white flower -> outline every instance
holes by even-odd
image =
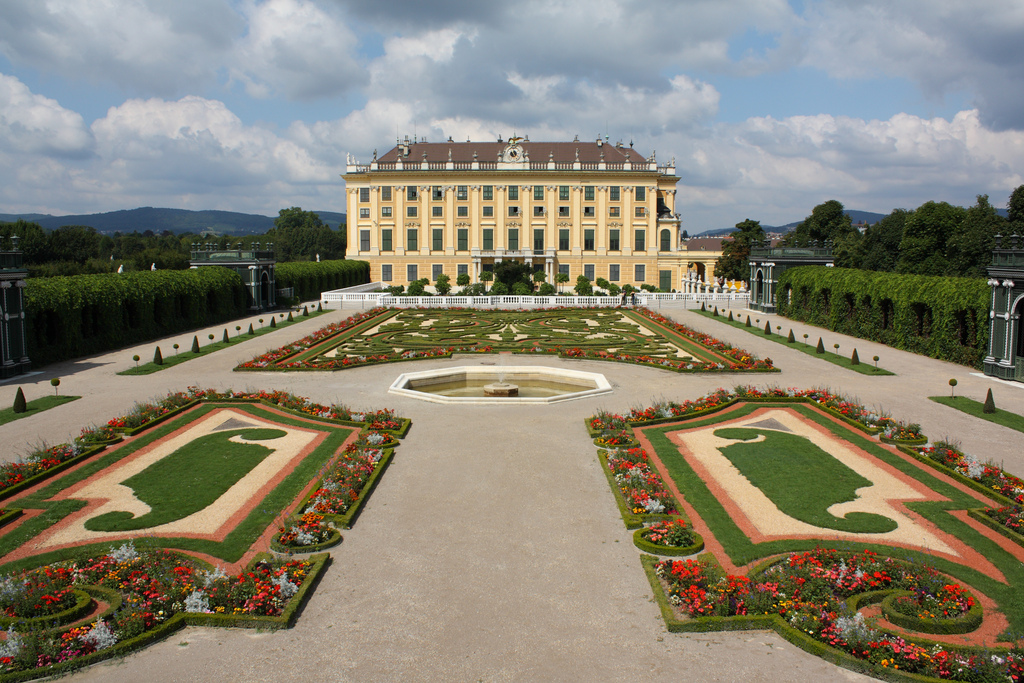
[[[6,639],[0,642],[0,657],[15,658],[18,654],[22,645],[22,640],[19,634],[12,629],[6,631]]]
[[[138,558],[139,554],[134,546],[133,541],[128,541],[120,546],[119,548],[111,550],[107,555],[119,563],[129,562]]]
[[[212,570],[206,572],[204,578],[204,586],[208,587],[217,581],[227,579],[227,575],[221,567],[218,566]]]
[[[104,621],[97,621],[89,632],[81,636],[81,640],[86,643],[90,644],[97,650],[101,650],[116,644],[117,640],[116,636],[109,628]]]
[[[293,596],[298,590],[298,586],[290,581],[286,573],[282,572],[283,573],[275,578],[272,583],[280,588],[279,594],[283,599],[287,599]]]
[[[195,613],[211,613],[208,599],[201,590],[195,590],[187,596],[184,602],[184,611]]]

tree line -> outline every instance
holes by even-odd
[[[1007,217],[1001,216],[991,204],[987,195],[978,195],[973,206],[965,208],[942,202],[927,201],[915,210],[896,209],[876,223],[860,231],[854,226],[838,200],[829,200],[819,205],[791,232],[783,238],[782,246],[804,247],[827,244],[831,246],[836,266],[881,272],[936,276],[985,277],[997,234],[1024,234],[1024,184],[1010,194]],[[723,245],[723,255],[716,264],[716,274],[731,279],[749,279],[750,244],[766,239],[759,221],[748,219],[736,225],[732,241]]]
[[[272,242],[279,262],[299,261],[330,260],[345,258],[346,232],[343,226],[337,231],[324,224],[316,213],[296,207],[280,210],[274,228],[261,235],[203,237],[194,233],[174,234],[168,231],[157,234],[150,230],[140,232],[104,234],[89,226],[70,225],[47,231],[36,223],[22,220],[0,224],[0,248],[11,248],[11,236],[18,236],[18,249],[23,252],[25,264],[31,277],[39,277],[106,273],[118,271],[149,270],[154,266],[159,270],[180,270],[189,268],[191,244],[211,244],[218,249],[236,248],[240,243],[246,250],[258,241],[263,249]]]

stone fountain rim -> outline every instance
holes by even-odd
[[[550,404],[602,395],[612,392],[612,386],[603,374],[570,369],[530,365],[532,366],[458,366],[421,371],[402,373],[392,384],[387,393],[404,396],[434,403],[474,405],[497,404]],[[473,375],[508,376],[516,373],[545,376],[549,378],[568,380],[584,380],[595,383],[595,387],[552,397],[450,397],[430,394],[406,387],[410,381],[455,375],[468,376]]]

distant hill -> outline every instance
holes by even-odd
[[[55,216],[42,214],[0,214],[0,221],[11,222],[21,219],[37,223],[45,229],[51,230],[68,225],[90,226],[102,233],[145,231],[150,230],[158,234],[167,231],[177,234],[189,232],[198,233],[208,229],[222,235],[262,234],[274,227],[274,217],[225,211],[209,210],[195,211],[179,209],[145,207],[136,209],[84,215]],[[321,220],[333,229],[338,229],[340,223],[345,223],[345,213],[318,211]]]
[[[869,224],[875,223],[882,219],[886,214],[865,211],[853,210],[846,210],[844,213],[850,217],[853,223],[861,223],[865,222]],[[762,224],[762,228],[767,232],[787,233],[796,228],[803,221],[801,220],[778,226],[774,226]],[[732,233],[735,229],[735,227],[724,228],[709,230],[699,234],[706,237],[719,236],[726,236]]]

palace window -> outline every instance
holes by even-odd
[[[370,202],[370,191],[369,187],[363,187],[359,189],[359,200],[361,203]]]
[[[646,201],[646,186],[636,186],[634,189],[635,201],[640,202]]]
[[[460,228],[457,232],[457,250],[464,251],[468,250],[468,229],[464,228]]]
[[[468,217],[468,207],[463,205],[457,207],[457,217]]]
[[[585,264],[583,267],[583,274],[585,278],[592,282],[595,280],[595,266],[592,264]]]
[[[463,201],[467,200],[468,196],[468,186],[460,185],[462,186],[457,186],[457,200]]]
[[[381,251],[393,251],[392,240],[392,229],[383,229],[381,232]]]
[[[639,206],[635,208],[635,217],[646,217],[646,207]]]
[[[568,277],[570,273],[570,266],[567,264],[558,264],[558,273],[563,274]]]
[[[533,248],[535,252],[541,252],[545,249],[544,240],[544,229],[534,229],[533,234]]]
[[[610,251],[620,251],[620,231],[617,229],[610,229],[609,232],[609,245],[608,247]]]
[[[559,250],[565,251],[570,249],[570,233],[569,229],[559,229]]]
[[[392,201],[392,186],[381,186],[381,197],[382,201]]]
[[[370,247],[370,230],[360,230],[360,251],[369,251]]]
[[[437,278],[443,273],[443,264],[432,264],[432,281],[436,282]]]
[[[564,201],[569,200],[570,194],[570,190],[569,186],[559,186],[559,200]]]
[[[485,250],[494,250],[494,230],[490,228],[485,228],[482,232],[482,248]]]
[[[539,201],[543,201],[544,197],[544,185],[535,185],[533,188],[533,196],[534,200]]]
[[[516,206],[508,206],[508,217],[520,217],[520,207]]]
[[[443,232],[445,231],[441,228],[436,228],[432,230],[432,250],[437,251],[441,251],[444,249],[443,242]]]
[[[620,264],[609,264],[609,275],[608,279],[612,282],[618,282],[620,279]]]
[[[386,206],[388,207],[381,207],[381,213],[382,217],[386,217],[388,218],[392,217],[392,211],[393,211],[392,207]]]
[[[463,275],[468,275],[468,264],[457,264],[457,277],[461,277]]]
[[[482,196],[483,200],[493,200],[493,186],[489,185],[485,185],[482,189]]]
[[[620,186],[611,186],[609,189],[609,197],[610,201],[620,201]]]
[[[414,201],[418,200],[418,192],[417,187],[413,186],[407,186],[406,190],[407,192],[407,201]]]
[[[370,216],[370,210],[367,206],[358,210],[360,211],[359,216],[361,218],[368,219]]]
[[[415,264],[407,264],[407,281],[412,282],[418,280],[418,266]]]
[[[645,264],[636,264],[634,267],[634,282],[645,282]]]
[[[508,249],[512,251],[519,251],[519,230],[516,228],[512,228],[508,230]]]
[[[410,228],[407,230],[406,251],[414,251],[418,250],[418,229],[414,228]]]
[[[534,206],[534,217],[542,217],[545,215],[544,206]]]
[[[484,206],[483,208],[482,206],[483,216],[486,217],[493,217],[493,206]]]
[[[586,218],[591,218],[595,217],[595,207],[591,206],[584,206],[583,209],[583,216]]]
[[[634,249],[636,251],[646,251],[646,239],[645,241],[646,233],[644,230],[635,230]]]
[[[444,189],[440,186],[432,186],[432,199],[435,201],[440,201],[444,199]]]
[[[507,188],[507,198],[511,201],[515,201],[519,199],[519,187],[515,185],[509,185]]]
[[[443,217],[443,206],[432,206],[432,217]]]
[[[392,264],[382,264],[382,269],[381,273],[382,281],[391,282],[393,278],[392,271]]]
[[[418,213],[418,206],[407,206],[407,217],[413,218],[417,217]]]
[[[584,201],[594,201],[595,195],[595,188],[592,186],[584,186]]]
[[[620,207],[615,206],[613,207],[609,207],[609,216],[614,218],[620,216]]]
[[[595,231],[592,229],[585,229],[584,232],[584,240],[583,249],[587,251],[591,251],[595,249]]]
[[[570,217],[570,206],[558,206],[558,217]]]

